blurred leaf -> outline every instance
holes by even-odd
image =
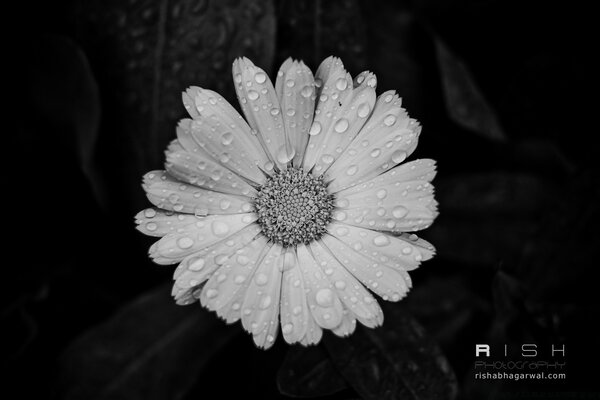
[[[447,111],[450,118],[459,125],[492,140],[501,141],[506,140],[506,136],[500,124],[493,107],[489,104],[465,63],[448,48],[440,39],[435,37],[435,46]]]
[[[536,231],[545,209],[551,205],[558,191],[558,187],[554,182],[531,174],[496,172],[485,172],[458,175],[436,181],[436,197],[440,204],[440,216],[428,232],[428,237],[436,246],[439,255],[468,265],[481,264],[514,263],[520,256],[524,243]]]
[[[67,37],[52,35],[47,35],[40,38],[31,44],[38,59],[43,59],[44,63],[33,63],[28,64],[28,97],[32,104],[34,114],[46,120],[45,133],[54,128],[63,135],[54,139],[62,141],[62,145],[72,150],[100,205],[106,206],[105,189],[95,162],[95,153],[98,135],[100,116],[100,103],[99,90],[86,56],[77,44]]]
[[[176,306],[169,295],[169,287],[161,286],[130,303],[109,320],[74,341],[61,358],[61,398],[72,400],[79,399],[130,399],[181,399],[193,385],[202,370],[207,366],[211,359],[240,329],[229,326],[204,309]]]
[[[102,156],[111,180],[124,186],[112,190],[122,210],[124,199],[138,199],[132,208],[140,208],[142,199],[137,183],[142,174],[161,165],[163,161],[163,151],[170,140],[174,139],[177,120],[185,115],[180,95],[188,86],[195,85],[216,91],[233,103],[235,99],[231,73],[232,62],[236,57],[247,56],[256,64],[269,71],[273,61],[275,34],[275,21],[272,0],[238,1],[234,0],[214,1],[205,0],[117,1],[78,1],[78,10],[73,17],[77,26],[78,39],[88,56],[102,88],[104,117],[102,127],[103,151]]]
[[[329,334],[324,336],[324,342],[334,364],[345,379],[362,398],[368,400],[407,399],[454,399],[457,393],[457,385],[454,373],[438,346],[426,335],[422,327],[398,304],[394,304],[384,310],[386,321],[382,327],[371,329],[359,325],[354,334],[346,338],[339,338]]]
[[[288,351],[285,359],[278,372],[277,381],[280,392],[286,395],[296,397],[314,397],[330,395],[346,388],[347,386],[344,380],[336,370],[326,351],[320,346],[303,347],[301,346],[291,346]]]

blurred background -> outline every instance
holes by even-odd
[[[1,296],[3,398],[36,396],[65,399],[165,399],[228,398],[413,399],[600,398],[597,378],[600,342],[595,324],[598,320],[599,185],[597,129],[590,121],[592,30],[585,10],[576,2],[560,3],[487,0],[341,1],[307,0],[126,0],[75,0],[63,2],[26,2],[4,14],[17,23],[6,46],[10,97],[7,159],[9,239]],[[172,267],[155,266],[146,255],[153,240],[134,230],[133,215],[149,205],[140,186],[142,174],[162,166],[164,148],[175,136],[175,123],[185,115],[180,93],[191,84],[216,90],[236,106],[230,68],[234,57],[246,56],[272,74],[287,57],[301,59],[314,70],[329,55],[339,56],[352,76],[368,69],[377,75],[379,92],[396,89],[407,109],[424,126],[419,147],[412,158],[435,158],[440,170],[434,182],[441,213],[432,227],[421,234],[438,248],[438,255],[412,274],[415,288],[400,304],[384,304],[385,324],[375,331],[358,328],[352,338],[341,340],[327,334],[320,346],[304,349],[280,341],[269,351],[257,350],[238,324],[229,326],[199,306],[177,307],[169,296]],[[517,349],[511,360],[519,360],[521,343],[538,343],[541,360],[550,360],[548,346],[566,344],[566,380],[484,381],[474,379],[475,343]]]

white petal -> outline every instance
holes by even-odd
[[[322,337],[323,333],[322,329],[317,323],[314,318],[310,317],[307,321],[307,325],[306,332],[302,339],[300,340],[300,344],[304,346],[314,345],[319,343]]]
[[[304,154],[308,141],[308,131],[312,123],[314,114],[316,93],[313,74],[309,68],[301,61],[293,61],[289,59],[284,62],[278,73],[276,83],[276,91],[280,103],[286,134],[289,141],[295,150],[295,155],[293,161],[294,165],[301,165]]]
[[[393,269],[385,265],[374,261],[360,253],[355,251],[337,238],[326,234],[322,239],[323,242],[340,263],[346,267],[352,274],[371,290],[380,296],[385,300],[393,301],[397,301],[404,297],[410,288],[411,282],[407,272],[399,269]]]
[[[255,273],[257,267],[262,260],[269,248],[267,240],[264,236],[260,235],[243,247],[238,247],[225,258],[221,258],[222,265],[211,277],[203,288],[200,299],[203,306],[215,312],[229,323],[233,323],[241,318],[241,309],[247,289]]]
[[[310,314],[306,298],[306,291],[304,281],[300,267],[297,262],[297,257],[295,251],[288,250],[284,256],[284,269],[282,282],[281,299],[281,325],[283,335],[287,343],[293,343],[300,342],[306,334],[309,324],[309,320],[313,319],[312,315]]]
[[[151,246],[150,251],[150,255],[157,264],[172,264],[180,261],[187,257],[219,242],[224,241],[256,220],[255,214],[233,214],[231,215],[219,215],[197,218],[196,222],[191,224],[179,227],[175,233],[170,233]]]
[[[332,330],[334,334],[341,337],[345,337],[351,335],[355,331],[356,325],[356,319],[353,313],[347,309],[344,308],[342,321],[338,327]]]
[[[271,347],[275,340],[279,327],[279,311],[280,293],[282,272],[279,266],[283,248],[279,245],[275,244],[270,249],[260,263],[253,278],[251,280],[248,286],[242,307],[242,324],[245,330],[251,333],[255,343],[258,347],[265,348]]]
[[[183,298],[187,292],[195,291],[198,288],[208,279],[236,252],[255,242],[255,240],[260,230],[259,226],[254,224],[243,229],[236,234],[231,236],[227,240],[218,242],[213,245],[202,249],[185,257],[174,271],[174,279],[173,294],[176,300]]]
[[[413,235],[417,239],[412,240],[409,235],[403,236],[394,236],[384,233],[340,223],[333,222],[328,229],[330,233],[355,251],[371,259],[372,261],[380,263],[392,268],[404,271],[408,271],[416,269],[422,261],[430,259],[435,253],[434,248],[426,242],[420,241]]]
[[[321,241],[312,242],[310,246],[314,256],[317,261],[322,264],[329,279],[339,296],[345,307],[364,325],[368,327],[373,327],[381,325],[383,321],[383,313],[378,303],[368,290],[348,271],[346,267],[338,261]]]
[[[392,92],[386,92],[378,97],[373,113],[363,128],[344,152],[329,169],[327,174],[330,180],[329,189],[333,192],[364,182],[384,172],[405,160],[416,148],[421,128],[417,121],[408,117],[406,111],[402,108],[400,99]]]
[[[343,311],[342,305],[333,285],[327,278],[305,245],[298,245],[297,249],[298,263],[305,283],[307,303],[312,315],[319,326],[326,329],[332,329],[337,327],[341,323]]]
[[[184,95],[184,104],[186,97],[192,100],[194,113],[190,112],[194,120],[204,122],[198,136],[180,138],[178,131],[178,138],[185,149],[193,153],[205,151],[216,161],[220,160],[224,154],[236,155],[236,160],[227,164],[227,167],[245,177],[258,183],[262,182],[264,177],[256,165],[262,166],[268,161],[268,157],[263,150],[259,141],[251,132],[250,127],[238,112],[221,96],[213,91],[196,87],[190,87]],[[212,142],[211,146],[206,147],[208,140]],[[191,127],[189,121],[186,126]]]
[[[250,196],[254,196],[257,191],[241,177],[223,166],[206,155],[198,153],[191,153],[185,150],[179,150],[177,151],[168,151],[166,155],[166,160],[165,167],[169,174],[179,180],[200,187],[219,192]]]
[[[320,145],[310,149],[312,159],[314,159],[314,164],[313,171],[319,175],[325,172],[344,151],[360,131],[370,116],[374,107],[376,98],[375,89],[364,84],[350,90],[351,94],[343,104],[338,97],[338,108],[332,113],[331,118],[332,122],[327,129],[320,133],[323,139]],[[319,112],[318,116],[315,120],[320,123],[327,118],[329,113],[327,107],[331,107],[328,98],[324,101],[326,94],[322,93],[320,97],[318,108]],[[335,87],[335,83],[328,87]],[[342,82],[346,82],[345,78]]]
[[[339,123],[341,118],[348,103],[352,97],[353,87],[351,76],[345,70],[342,62],[338,58],[328,57],[319,67],[316,74],[316,81],[321,84],[318,90],[318,101],[313,124],[309,131],[310,137],[303,164],[305,170],[310,170],[317,162],[325,145],[333,133],[340,134],[335,131],[336,123]],[[348,126],[344,132],[350,129],[349,123]]]
[[[273,86],[267,74],[246,58],[239,58],[234,61],[233,68],[234,81],[239,102],[251,128],[257,132],[264,148],[268,150],[272,161],[281,168],[294,158],[293,148],[286,138],[281,107]]]
[[[435,175],[435,161],[424,159],[404,164],[366,182],[343,190],[336,194],[336,209],[333,214],[334,219],[344,223],[376,230],[388,231],[396,233],[421,230],[429,227],[438,214],[437,209],[437,203],[434,198],[434,187],[429,183]]]
[[[165,171],[153,171],[144,175],[144,182],[143,186],[148,198],[153,204],[161,209],[175,211],[180,213],[193,214],[197,216],[232,214],[246,213],[253,211],[253,206],[250,198],[243,196],[239,196],[211,191],[193,185],[189,185],[181,182],[168,175]]]

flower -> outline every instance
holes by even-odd
[[[376,96],[376,76],[367,70],[353,80],[338,58],[329,57],[320,64],[315,77],[304,63],[288,59],[281,65],[274,87],[265,72],[246,58],[236,59],[233,65],[234,84],[246,121],[218,93],[192,86],[183,95],[183,102],[192,119],[180,120],[176,139],[167,147],[165,169],[145,174],[143,186],[155,208],[146,209],[135,216],[140,232],[162,238],[150,247],[150,255],[157,264],[179,264],[174,274],[173,296],[179,305],[197,301],[231,324],[239,319],[259,347],[270,348],[280,328],[287,343],[318,344],[325,328],[340,336],[352,334],[358,321],[369,328],[383,324],[383,313],[371,292],[394,303],[404,297],[411,287],[409,272],[434,255],[434,246],[410,233],[430,226],[437,214],[431,181],[435,174],[435,161],[422,159],[402,164],[416,147],[421,127],[401,106],[401,100],[392,90]]]

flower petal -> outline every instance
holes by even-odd
[[[353,88],[352,80],[350,74],[345,71],[342,61],[337,58],[330,57],[321,63],[317,71],[315,81],[320,84],[317,95],[319,99],[315,113],[314,121],[309,131],[310,137],[303,164],[305,170],[310,170],[317,162],[325,145],[332,135],[339,135],[340,129],[342,134],[350,129],[349,121],[342,121],[342,117],[350,99],[352,98]]]
[[[305,282],[307,303],[312,315],[319,326],[326,329],[332,329],[337,327],[341,323],[343,311],[342,305],[333,285],[327,278],[315,260],[313,256],[305,245],[298,245],[297,250],[298,264]]]
[[[149,200],[156,206],[162,209],[200,216],[219,214],[231,214],[246,213],[252,211],[253,207],[250,198],[243,196],[239,196],[211,191],[199,187],[188,185],[177,180],[170,176],[164,171],[153,171],[144,175],[144,182],[143,186]]]
[[[194,123],[189,119],[183,119],[179,124],[183,129],[178,130],[177,135],[182,146],[191,153],[203,152],[233,171],[244,177],[257,183],[262,183],[265,175],[258,169],[268,162],[268,158],[263,150],[259,141],[252,133],[244,118],[220,95],[210,90],[193,87],[188,89],[184,97],[193,98],[195,114],[191,113]]]
[[[217,215],[198,218],[196,222],[188,225],[180,226],[175,233],[168,234],[150,247],[150,255],[157,264],[171,264],[179,262],[189,255],[199,252],[205,248],[225,240],[256,220],[255,214],[233,214],[231,215]]]
[[[271,160],[282,169],[294,157],[293,148],[287,140],[283,122],[282,111],[274,88],[268,76],[263,70],[255,66],[251,61],[244,57],[236,59],[233,64],[233,73],[237,95],[242,109],[251,128],[256,131],[263,147],[268,150]]]
[[[429,227],[438,214],[437,209],[437,203],[434,198],[434,187],[429,183],[435,175],[435,161],[426,159],[421,159],[404,164],[366,182],[343,190],[336,194],[336,209],[333,215],[334,219],[344,223],[376,230],[388,231],[396,233],[421,230]]]
[[[405,160],[416,148],[421,128],[419,124],[415,119],[409,118],[407,113],[401,106],[401,100],[392,92],[386,92],[378,97],[373,113],[366,124],[346,150],[334,163],[328,170],[328,176],[331,180],[328,188],[333,192],[362,183],[384,172]]]
[[[325,268],[325,272],[331,282],[344,305],[362,324],[368,327],[375,327],[381,325],[383,321],[383,313],[378,303],[368,290],[358,281],[338,259],[334,256],[322,241],[312,242],[310,246],[315,259]]]
[[[255,344],[261,348],[267,348],[271,347],[275,340],[279,327],[279,322],[278,320],[282,272],[279,266],[281,261],[283,248],[279,245],[275,243],[270,249],[260,263],[253,278],[249,284],[242,306],[242,324],[245,330],[252,334]]]
[[[243,247],[238,247],[231,252],[226,259],[222,259],[222,265],[211,277],[203,288],[200,298],[202,305],[215,312],[229,323],[233,323],[241,318],[241,309],[247,289],[253,277],[258,266],[261,262],[269,248],[267,240],[264,236],[260,235]]]
[[[377,294],[385,300],[397,301],[404,297],[410,288],[411,282],[407,272],[400,269],[393,269],[374,261],[360,253],[355,251],[337,238],[326,234],[321,240],[342,265],[343,265],[358,279],[371,290]]]
[[[332,330],[334,334],[341,337],[345,337],[351,335],[355,331],[356,325],[356,319],[353,313],[344,307],[342,321],[338,327]]]
[[[257,224],[253,224],[241,230],[227,239],[219,242],[186,256],[181,262],[175,270],[174,275],[173,295],[179,305],[179,300],[188,297],[190,292],[195,292],[208,279],[237,251],[239,251],[255,241],[260,230]],[[199,293],[193,296],[199,298]]]
[[[322,329],[317,323],[313,317],[309,317],[307,321],[307,325],[306,332],[303,337],[300,341],[300,344],[304,346],[314,345],[319,343],[322,337],[323,333]]]
[[[435,254],[435,249],[425,241],[418,241],[416,235],[394,236],[371,230],[334,222],[330,224],[329,233],[357,252],[360,253],[374,261],[385,265],[391,268],[406,271],[414,270],[420,265],[421,261],[430,259]]]
[[[306,298],[306,291],[303,276],[297,261],[297,255],[289,249],[284,256],[284,269],[282,282],[281,299],[281,320],[282,332],[286,342],[291,343],[300,342],[305,335],[310,321],[314,318],[310,314]]]
[[[309,68],[301,61],[293,61],[289,58],[283,64],[278,73],[275,87],[283,115],[283,119],[286,133],[288,140],[295,149],[295,154],[293,160],[294,165],[301,165],[309,138],[308,131],[313,121],[315,105],[316,91],[313,74]]]
[[[352,89],[351,93],[343,103],[338,97],[338,106],[335,111],[331,115],[332,122],[326,130],[322,130],[320,134],[323,139],[321,146],[310,148],[310,153],[307,157],[314,159],[313,171],[319,174],[323,174],[344,151],[360,131],[368,119],[375,104],[375,89],[364,84]],[[315,121],[324,125],[323,120],[328,118],[329,112],[327,108],[329,99],[326,94],[322,93],[317,110],[319,110]],[[348,83],[342,83],[341,87],[335,82],[336,90]],[[340,82],[346,82],[346,79],[339,81]],[[324,89],[329,88],[326,85]]]
[[[214,191],[233,194],[237,195],[254,196],[257,191],[241,177],[207,156],[199,153],[194,154],[185,150],[167,151],[165,167],[169,174],[179,180],[193,185]]]

